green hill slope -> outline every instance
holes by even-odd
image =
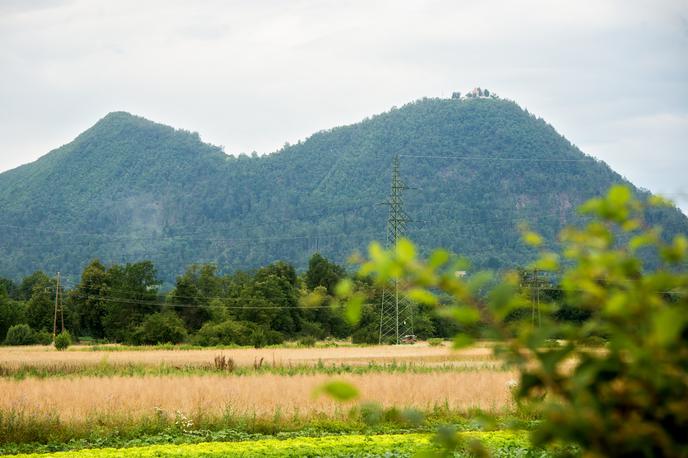
[[[387,208],[379,205],[389,193],[392,157],[400,155],[402,176],[412,189],[406,192],[407,213],[417,222],[409,226],[409,235],[425,249],[442,245],[470,257],[480,266],[499,267],[522,264],[532,255],[521,245],[516,225],[524,220],[552,239],[562,226],[575,220],[575,206],[624,179],[603,163],[585,155],[541,119],[536,118],[512,102],[498,99],[425,99],[351,125],[317,133],[305,141],[263,157],[227,156],[218,148],[201,142],[197,134],[178,130],[121,112],[111,113],[67,145],[55,150],[33,163],[0,174],[0,275],[16,278],[37,269],[77,275],[88,260],[98,257],[106,263],[152,259],[164,280],[170,280],[192,262],[216,262],[223,271],[251,268],[282,258],[302,266],[315,249],[341,262],[355,249],[363,250],[370,240],[383,238]],[[688,220],[677,209],[654,214],[669,234],[688,231]]]

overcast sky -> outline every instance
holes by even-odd
[[[224,146],[227,153],[268,153],[323,129],[352,122],[419,98],[441,96],[481,86],[513,100],[546,120],[585,152],[602,159],[639,186],[675,197],[686,213],[688,199],[688,1],[533,0],[425,1],[299,1],[49,0],[0,0],[0,172],[31,161],[72,139],[110,111],[123,110],[174,126],[198,132],[205,141]]]

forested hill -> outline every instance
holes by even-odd
[[[110,113],[72,142],[31,163],[0,175],[0,275],[16,279],[38,269],[76,276],[88,261],[97,257],[105,263],[153,260],[162,279],[169,281],[193,262],[216,262],[221,271],[253,268],[281,258],[302,267],[315,250],[341,262],[354,250],[364,250],[370,240],[383,238],[388,207],[379,205],[389,194],[392,157],[399,154],[403,178],[411,189],[406,192],[407,213],[417,222],[409,225],[409,236],[425,248],[443,246],[471,257],[478,266],[497,267],[520,265],[532,256],[521,244],[516,226],[524,220],[551,239],[563,225],[575,221],[575,206],[624,179],[603,163],[585,155],[546,123],[511,102],[494,98],[467,99],[423,99],[355,124],[317,133],[304,141],[263,157],[227,156],[219,148],[203,143],[197,134],[175,129],[122,112]],[[666,210],[652,216],[663,224],[666,233],[687,232],[688,220],[677,210]]]

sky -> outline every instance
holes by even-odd
[[[586,153],[603,160],[636,185],[670,197],[688,214],[688,0],[578,0],[574,1],[532,0],[319,1],[301,0],[222,1],[136,0],[0,0],[0,172],[29,162],[70,141],[109,112],[122,110],[179,128],[198,132],[203,140],[223,147],[228,154],[274,152],[286,142],[294,143],[322,129],[352,123],[423,97],[449,97],[453,91],[466,91],[479,86],[512,100],[543,118]]]

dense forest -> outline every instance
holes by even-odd
[[[405,193],[406,210],[413,222],[408,225],[408,234],[424,251],[440,245],[470,258],[476,267],[499,268],[523,265],[534,255],[520,244],[518,224],[526,222],[543,234],[550,243],[556,243],[556,234],[564,225],[577,222],[576,207],[588,198],[604,193],[611,184],[626,181],[602,162],[585,155],[545,122],[510,101],[491,97],[468,99],[423,99],[354,124],[317,133],[306,140],[269,155],[226,155],[222,149],[202,142],[197,134],[175,129],[122,112],[110,113],[72,142],[53,151],[35,162],[0,174],[0,275],[19,281],[36,270],[59,272],[75,283],[91,259],[98,258],[106,265],[123,265],[150,258],[166,288],[173,286],[175,275],[190,264],[213,264],[220,275],[264,266],[282,258],[302,271],[315,251],[341,264],[355,250],[363,250],[371,240],[384,238],[388,208],[381,204],[389,194],[392,157],[400,155],[402,177],[409,188]],[[649,214],[650,222],[662,225],[667,236],[688,230],[688,219],[676,209]]]
[[[377,343],[379,336],[379,304],[381,291],[365,281],[356,280],[358,288],[366,292],[368,303],[364,307],[361,320],[354,325],[346,320],[344,307],[333,299],[336,284],[347,275],[342,267],[315,253],[309,260],[307,270],[299,276],[292,265],[279,261],[253,271],[243,271],[221,276],[213,265],[193,265],[177,277],[172,290],[162,293],[154,264],[150,261],[107,265],[98,260],[91,261],[83,271],[78,282],[61,286],[63,311],[57,319],[57,331],[61,332],[63,317],[65,329],[76,337],[86,337],[100,341],[136,344],[178,343],[187,342],[204,346],[224,345],[261,346],[279,344],[286,340],[298,341],[305,345],[312,345],[316,340],[352,338],[353,343]],[[56,279],[38,270],[18,283],[0,277],[0,343],[19,345],[51,342],[55,317]],[[437,316],[430,307],[418,305],[415,310],[414,331],[421,338],[453,336],[457,327],[449,319]],[[319,297],[318,304],[311,302],[313,297]]]

